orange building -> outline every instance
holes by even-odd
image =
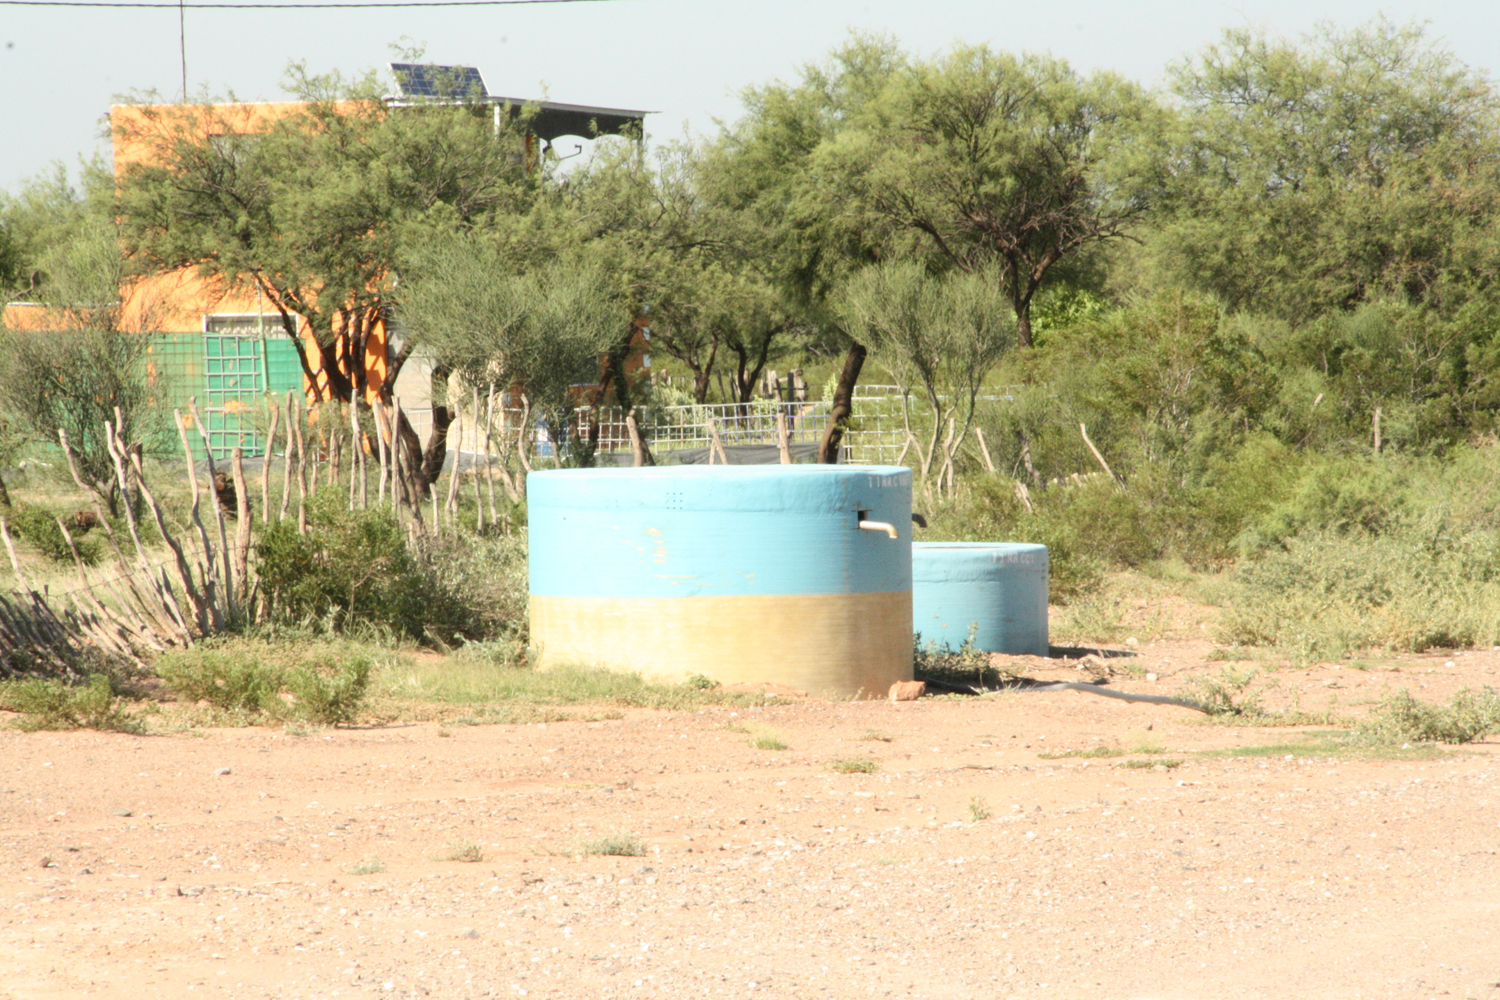
[[[310,403],[331,397],[333,380],[361,387],[366,402],[378,398],[393,368],[399,371],[393,387],[418,434],[425,437],[431,417],[431,363],[417,353],[400,351],[399,339],[382,308],[363,320],[357,336],[342,336],[323,346],[305,321],[293,313],[287,319],[254,281],[236,289],[189,268],[135,279],[122,291],[122,322],[128,327],[153,330],[151,366],[167,375],[172,406],[196,395],[216,453],[240,446],[252,455],[262,449],[250,411],[260,412],[268,394],[284,397],[288,391],[301,391]],[[385,100],[396,107],[461,98],[467,103],[492,106],[496,121],[525,107],[532,112],[522,154],[530,165],[557,139],[568,134],[585,138],[640,128],[646,112],[543,102],[526,102],[487,94],[477,68],[392,64],[401,93]],[[115,107],[111,111],[115,176],[151,158],[153,145],[139,137],[163,129],[209,136],[223,134],[254,135],[281,118],[307,107],[299,102]],[[359,365],[347,363],[346,350],[361,350]],[[347,112],[357,114],[360,106],[350,103]]]

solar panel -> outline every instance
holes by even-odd
[[[488,96],[486,86],[477,67],[469,66],[446,66],[427,64],[391,63],[391,67],[403,96],[427,98],[455,98]]]

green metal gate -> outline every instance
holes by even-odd
[[[263,334],[261,316],[206,316],[204,339],[204,387],[206,407],[201,411],[215,459],[228,457],[236,446],[247,456],[262,455],[268,422],[268,393],[280,403],[288,390],[301,390],[302,376],[296,353],[298,347],[275,326]]]
[[[204,367],[206,406],[202,415],[209,435],[210,447],[216,459],[228,456],[234,447],[241,447],[246,455],[260,455],[262,450],[262,432],[257,417],[265,415],[266,380],[263,342],[259,337],[209,331],[204,334]]]

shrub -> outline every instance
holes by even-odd
[[[156,672],[180,698],[193,701],[203,700],[226,711],[277,718],[295,716],[328,726],[354,722],[363,706],[373,669],[372,659],[342,644],[271,643],[240,639],[217,648],[201,646],[164,654],[155,664]],[[294,697],[291,705],[281,696],[288,691]]]
[[[1332,531],[1343,535],[1384,533],[1400,524],[1433,497],[1414,497],[1413,464],[1399,456],[1322,456],[1306,463],[1293,483],[1287,484],[1282,499],[1267,506],[1257,517],[1246,520],[1240,535],[1240,548],[1248,554],[1260,553],[1304,532]]]
[[[1249,687],[1257,676],[1257,671],[1225,667],[1214,677],[1196,676],[1189,681],[1188,688],[1180,697],[1199,706],[1203,712],[1211,716],[1234,715],[1260,715],[1259,689]],[[1159,748],[1153,751],[1147,751],[1137,747],[1137,752],[1161,752]]]
[[[141,722],[126,713],[115,697],[108,678],[101,674],[92,674],[84,685],[75,685],[52,679],[34,679],[12,682],[0,687],[0,707],[23,714],[18,727],[27,730],[94,729],[132,733],[142,732]]]
[[[1427,742],[1461,744],[1475,741],[1500,730],[1500,694],[1487,687],[1478,692],[1468,689],[1460,690],[1445,707],[1419,702],[1405,689],[1386,697],[1378,707],[1356,725],[1350,736],[1352,742],[1379,745]]]
[[[56,520],[58,514],[44,506],[29,504],[13,509],[8,515],[8,522],[14,533],[24,539],[37,551],[51,561],[71,565],[73,561],[73,554]],[[80,537],[81,533],[69,527],[80,557],[86,565],[95,565],[99,558],[99,544],[96,540]]]
[[[1013,482],[990,475],[962,480],[955,496],[938,507],[931,520],[931,528],[921,534],[920,541],[998,541],[1046,544],[1049,558],[1049,599],[1062,603],[1095,590],[1102,582],[1105,563],[1081,538],[1067,518],[1055,513],[1054,495],[1062,494],[1062,487],[1046,491],[1047,501],[1038,501],[1033,493],[1036,514],[1029,514],[1015,495]]]
[[[1332,659],[1376,646],[1411,653],[1434,647],[1490,645],[1500,641],[1500,569],[1495,550],[1495,535],[1486,531],[1455,538],[1439,527],[1398,527],[1381,536],[1339,534],[1329,530],[1310,531],[1285,541],[1283,547],[1241,565],[1232,578],[1232,595],[1215,637],[1223,643],[1283,648],[1299,660]]]
[[[646,844],[636,835],[629,832],[613,834],[584,842],[580,847],[580,853],[588,855],[602,855],[628,857],[637,857],[647,855]]]
[[[526,532],[522,531],[510,536],[478,535],[465,531],[445,531],[439,538],[427,541],[422,561],[447,605],[430,618],[429,634],[441,632],[445,643],[457,638],[499,640],[524,647],[528,639],[529,591]]]
[[[403,638],[449,643],[457,637],[480,638],[495,623],[474,608],[452,574],[443,572],[443,552],[451,556],[452,549],[439,548],[439,556],[412,551],[401,525],[387,508],[348,512],[335,491],[326,491],[309,504],[307,534],[299,534],[292,520],[270,524],[258,543],[260,582],[273,614],[285,621],[322,623],[333,632],[360,626],[386,629]],[[484,577],[473,572],[465,578],[471,583]]]
[[[957,650],[945,643],[939,644],[931,640],[923,644],[920,632],[913,634],[913,674],[917,678],[984,687],[986,671],[991,671],[988,654],[976,648],[974,642],[978,624],[971,624],[967,638]],[[1003,674],[997,668],[993,673],[997,681]]]
[[[481,845],[473,841],[462,841],[451,844],[439,860],[453,861],[467,863],[478,863],[483,861],[485,856]]]
[[[156,664],[157,673],[178,697],[192,701],[202,700],[227,711],[253,713],[272,710],[281,706],[279,693],[287,684],[286,672],[278,666],[264,663],[241,652],[198,648],[166,653]]]
[[[837,773],[845,774],[858,773],[873,773],[879,769],[879,762],[871,758],[851,758],[836,760],[830,764],[830,769]]]
[[[314,721],[328,726],[354,722],[364,701],[373,664],[367,657],[357,656],[339,663],[330,657],[316,659],[292,671],[287,678],[288,685],[297,700],[298,710]]]

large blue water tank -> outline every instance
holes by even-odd
[[[690,466],[542,471],[528,475],[531,642],[539,669],[569,663],[629,670],[654,678],[678,681],[696,673],[724,682],[774,683],[826,696],[880,697],[894,681],[911,679],[911,472],[904,467],[773,466]]]
[[[1049,654],[1048,611],[1048,552],[1044,545],[1016,543],[972,543],[927,542],[913,544],[913,627],[924,645],[930,642],[958,649],[968,637],[973,626],[975,647],[981,651],[1045,656]]]

